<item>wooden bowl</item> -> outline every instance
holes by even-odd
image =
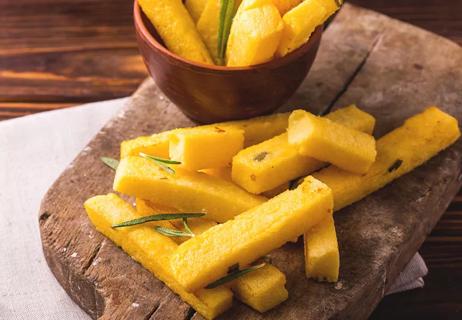
[[[315,58],[322,34],[322,27],[317,28],[308,42],[298,49],[283,57],[258,65],[246,67],[234,67],[212,66],[191,61],[184,59],[165,48],[160,37],[140,8],[137,0],[134,1],[134,21],[139,48],[150,74],[158,86],[170,100],[178,106],[187,116],[196,121],[206,123],[247,118],[270,113],[286,102],[294,93],[306,76]]]

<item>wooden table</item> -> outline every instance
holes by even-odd
[[[132,93],[147,74],[135,43],[131,14],[132,0],[103,1],[99,0],[1,0],[0,5],[0,120],[8,119],[38,112],[66,107],[87,102],[126,96]],[[402,318],[445,319],[462,318],[462,193],[459,194],[420,250],[431,272],[425,279],[426,288],[386,297],[373,314],[374,319]],[[354,0],[353,3],[367,7],[438,33],[462,45],[462,0],[439,0]]]

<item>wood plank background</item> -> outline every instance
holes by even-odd
[[[146,76],[146,71],[136,46],[131,16],[132,0],[1,0],[0,5],[0,120],[7,119],[43,111],[67,107],[82,103],[126,96],[132,93]],[[386,297],[373,315],[374,319],[402,318],[439,319],[462,319],[462,193],[460,193],[420,250],[430,269],[425,288]],[[398,19],[406,21],[444,36],[462,45],[462,0],[353,0],[352,3],[376,10]]]

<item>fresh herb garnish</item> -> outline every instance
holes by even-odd
[[[190,228],[187,222],[187,218],[183,218],[182,221],[183,219],[183,224],[185,231],[193,236],[194,236],[194,234],[192,230]]]
[[[402,165],[403,161],[404,160],[398,159],[388,168],[388,172],[390,173],[398,169]]]
[[[160,226],[156,226],[154,229],[159,233],[165,236],[174,237],[194,237],[194,234],[192,233],[182,231],[174,229],[172,229]]]
[[[183,222],[184,230],[186,231],[182,231],[174,229],[167,228],[160,226],[156,226],[154,229],[161,234],[166,236],[173,237],[194,237],[195,235],[193,231],[190,228],[187,221],[187,218],[182,218]]]
[[[225,276],[207,285],[205,288],[210,289],[216,288],[217,287],[234,280],[248,273],[252,272],[261,268],[265,266],[266,264],[267,263],[263,263],[256,265],[240,270],[238,269],[230,272]]]
[[[107,166],[114,170],[116,170],[119,164],[119,161],[113,158],[107,157],[101,157],[100,160]]]
[[[125,227],[142,224],[145,223],[155,221],[174,220],[179,219],[196,218],[201,217],[205,215],[204,213],[174,213],[170,214],[157,214],[143,217],[127,221],[112,225],[113,228]]]
[[[218,62],[221,66],[224,64],[226,49],[231,27],[232,22],[235,12],[235,0],[220,0],[220,13],[219,18],[218,39],[217,52]]]
[[[171,174],[175,174],[175,170],[171,167],[167,165],[169,164],[181,164],[181,162],[162,158],[153,156],[143,153],[139,153],[139,156],[153,161],[161,167],[166,171]]]
[[[269,152],[264,151],[262,152],[261,152],[255,156],[253,160],[259,162],[263,161],[269,153]]]
[[[181,164],[181,162],[173,160],[163,158],[150,155],[146,154],[141,152],[142,153],[139,153],[140,156],[146,158],[159,162],[167,164]]]

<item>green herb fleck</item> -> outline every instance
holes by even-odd
[[[220,13],[219,18],[218,39],[217,50],[218,62],[220,65],[224,65],[225,56],[227,44],[230,32],[232,21],[235,14],[235,0],[220,0]]]
[[[156,226],[154,229],[159,233],[165,236],[174,237],[194,237],[194,234],[189,232],[186,232],[174,229],[167,228],[159,226]]]
[[[256,265],[240,270],[238,269],[230,272],[225,276],[211,283],[204,288],[211,289],[215,288],[217,287],[234,280],[246,274],[254,271],[260,269],[266,265],[266,263],[263,263]]]
[[[114,170],[116,170],[119,164],[119,161],[113,158],[107,157],[101,157],[100,160],[107,166]]]
[[[187,232],[193,236],[194,236],[194,234],[192,230],[190,228],[187,222],[187,218],[183,218],[182,221],[183,219],[183,224],[184,228],[186,231]]]
[[[146,154],[141,152],[142,153],[139,153],[140,156],[146,158],[160,162],[167,164],[181,164],[181,162],[173,160],[163,158],[150,155]]]
[[[255,156],[253,160],[259,162],[263,161],[269,153],[269,152],[264,151],[262,152],[261,152]]]
[[[127,221],[112,225],[113,228],[116,228],[132,226],[154,221],[175,220],[179,219],[196,218],[201,217],[205,215],[204,213],[173,213],[171,214],[157,214],[143,217]]]
[[[181,162],[162,158],[153,156],[143,153],[139,153],[139,156],[153,161],[161,167],[166,171],[171,174],[175,174],[175,170],[171,167],[167,165],[169,164],[173,164],[178,165],[176,164],[181,164]]]
[[[398,169],[402,165],[403,161],[404,160],[398,159],[388,168],[388,172],[390,173]]]

